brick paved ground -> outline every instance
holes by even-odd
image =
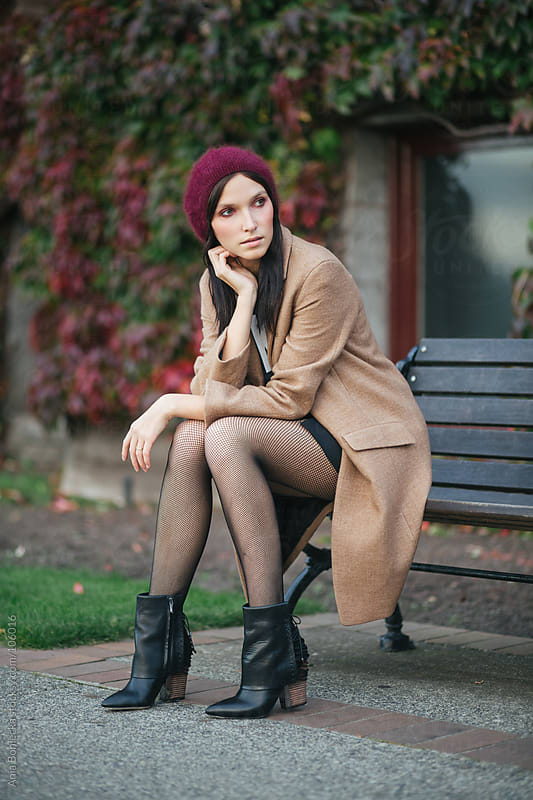
[[[318,697],[310,697],[306,706],[293,712],[277,710],[269,718],[304,727],[340,732],[359,737],[451,754],[461,757],[533,770],[533,736],[526,736],[476,725],[463,724],[406,713],[393,712],[386,708],[368,707]],[[34,673],[57,676],[66,680],[117,690],[123,687],[129,678],[130,668],[125,658],[133,654],[133,640],[67,649],[39,650],[18,650],[15,657],[17,669]],[[435,643],[491,653],[525,656],[533,656],[533,639],[410,623],[404,629],[419,643]],[[231,695],[235,690],[235,683],[190,675],[184,703],[205,705]],[[241,627],[203,631],[192,633],[196,648],[200,650],[224,642],[235,642],[242,637]],[[329,627],[333,632],[340,627],[336,614],[321,614],[304,618],[302,629]],[[383,632],[383,623],[379,621],[350,628],[356,635],[375,638]],[[10,665],[10,652],[0,649],[0,665]]]

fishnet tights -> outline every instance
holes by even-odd
[[[305,494],[329,500],[334,498],[338,474],[312,435],[296,420],[234,416],[220,418],[206,429],[204,421],[186,420],[177,426],[171,446],[160,495],[150,586],[150,594],[167,594],[187,591],[206,543],[212,512],[211,476],[215,480],[225,517],[242,570],[250,606],[267,605],[281,602],[283,597],[281,549],[272,491],[273,486],[278,494]]]

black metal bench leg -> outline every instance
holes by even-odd
[[[331,568],[331,553],[329,549],[325,548],[321,549],[309,544],[303,549],[307,555],[306,566],[295,579],[285,594],[285,600],[289,606],[290,613],[293,613],[297,603],[303,593],[316,577],[323,572]]]
[[[401,632],[403,620],[399,605],[397,604],[393,614],[385,619],[388,632],[380,637],[380,647],[385,650],[394,652],[403,651],[416,648],[409,636]]]

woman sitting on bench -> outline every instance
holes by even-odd
[[[151,446],[173,417],[181,418],[171,444],[160,496],[149,592],[137,596],[134,657],[129,684],[101,703],[108,710],[149,708],[160,692],[165,700],[183,699],[193,646],[182,607],[208,536],[212,510],[211,478],[215,481],[234,546],[245,593],[241,688],[235,696],[207,708],[207,714],[220,717],[265,717],[279,698],[285,708],[304,704],[308,652],[283,598],[282,571],[304,546],[315,527],[309,517],[292,531],[279,531],[276,501],[281,497],[321,499],[320,509],[334,501],[332,524],[333,581],[341,623],[351,625],[389,616],[394,609],[415,550],[432,475],[426,424],[404,378],[379,348],[369,326],[358,289],[350,273],[330,250],[293,235],[279,220],[279,200],[269,166],[256,154],[234,146],[209,149],[193,166],[183,202],[192,229],[204,244],[205,269],[200,281],[203,338],[189,394],[165,394],[132,424],[123,442],[122,458],[130,457],[134,470],[149,470]],[[282,558],[282,537],[290,534],[289,552]]]

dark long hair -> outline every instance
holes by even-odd
[[[219,335],[229,325],[236,306],[237,294],[227,283],[217,277],[208,255],[210,249],[220,244],[212,228],[211,222],[224,188],[230,179],[236,174],[241,174],[260,184],[266,191],[273,205],[273,236],[271,244],[261,260],[258,276],[258,291],[255,312],[259,326],[270,330],[274,330],[283,290],[283,258],[282,235],[278,204],[267,181],[259,174],[249,171],[244,171],[237,173],[233,173],[221,179],[212,190],[207,203],[208,233],[203,250],[203,261],[209,272],[210,280],[210,291],[219,327]]]

